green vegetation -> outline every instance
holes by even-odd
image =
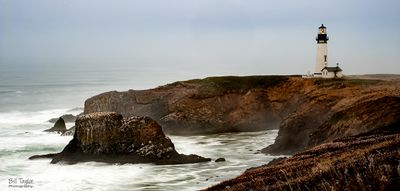
[[[243,77],[235,76],[225,76],[223,77],[210,77],[203,79],[197,79],[180,82],[180,83],[185,85],[194,86],[198,88],[198,94],[195,95],[194,98],[205,98],[217,96],[222,95],[228,93],[244,93],[251,89],[265,89],[276,85],[287,80],[290,76],[247,76]]]
[[[378,83],[382,82],[382,80],[372,79],[363,79],[343,78],[337,78],[329,79],[318,78],[315,82],[316,85],[321,88],[324,87],[332,87],[336,88],[354,86],[360,86],[371,85],[375,85]]]

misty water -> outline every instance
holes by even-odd
[[[60,152],[72,138],[71,136],[61,136],[57,134],[42,132],[53,126],[48,120],[66,113],[77,114],[82,112],[84,100],[101,92],[114,90],[143,89],[172,82],[177,78],[185,78],[186,74],[178,75],[168,75],[164,74],[165,78],[151,78],[136,71],[128,70],[101,70],[95,71],[65,70],[61,72],[53,67],[53,70],[17,69],[0,65],[1,73],[0,82],[0,190],[21,190],[21,188],[10,188],[10,179],[20,178],[33,180],[32,188],[24,188],[24,190],[194,190],[204,188],[225,180],[239,175],[249,168],[267,163],[277,156],[270,156],[258,153],[259,150],[273,143],[277,135],[277,130],[257,132],[233,133],[227,133],[203,136],[169,136],[174,144],[178,152],[186,154],[197,154],[214,160],[221,157],[225,158],[226,162],[217,163],[213,161],[204,163],[175,165],[133,164],[118,165],[93,162],[81,163],[73,165],[51,164],[49,159],[33,160],[27,160],[30,156],[34,155]],[[149,71],[156,76],[160,71]],[[72,127],[73,123],[67,123],[67,127]]]

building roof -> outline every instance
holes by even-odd
[[[334,67],[324,67],[321,71],[325,70],[325,69],[329,72],[337,72],[344,71],[338,66]]]
[[[323,24],[318,28],[326,28]]]

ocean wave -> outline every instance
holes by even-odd
[[[21,94],[24,92],[22,91],[7,90],[2,90],[1,89],[0,94]]]
[[[12,125],[29,124],[41,124],[48,123],[49,118],[50,119],[59,117],[65,114],[71,114],[76,115],[82,112],[84,110],[80,110],[75,108],[72,110],[68,108],[64,109],[55,109],[36,111],[16,111],[4,112],[0,112],[0,124]]]
[[[70,109],[66,112],[83,112],[84,108],[82,107],[76,107],[74,108]]]

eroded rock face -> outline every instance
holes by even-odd
[[[203,162],[211,160],[195,155],[185,155],[177,153],[171,140],[164,134],[160,125],[149,117],[139,117],[135,116],[124,119],[122,115],[111,112],[100,112],[81,116],[77,119],[75,132],[73,140],[66,146],[62,152],[54,156],[48,155],[54,159],[50,163],[66,162],[67,163],[73,163],[89,161],[95,161],[113,163],[145,163],[152,162],[158,164],[171,164],[186,163]],[[32,158],[40,158],[40,156],[35,156]]]
[[[140,156],[144,157],[159,158],[164,158],[176,154],[173,143],[164,134],[161,127],[153,120],[147,117],[139,117],[135,116],[124,119],[122,116],[115,113],[92,113],[94,114],[85,115],[79,119],[76,124],[77,126],[76,138],[80,141],[80,147],[84,153],[101,154],[124,154],[135,153]]]
[[[352,136],[399,124],[400,122],[400,92],[400,81],[357,80],[353,79],[333,80],[313,79],[310,84],[303,86],[307,91],[301,93],[301,101],[298,102],[295,110],[286,117],[281,123],[279,132],[274,144],[262,150],[262,152],[272,154],[293,154],[334,139],[348,136]]]
[[[94,113],[89,115],[85,115],[80,118],[76,122],[76,132],[74,137],[79,141],[79,146],[84,153],[99,154],[108,154],[117,153],[121,146],[122,137],[123,135],[121,130],[122,122],[123,117],[115,113],[107,113],[104,112],[100,113]]]
[[[386,96],[356,104],[351,107],[335,113],[316,130],[310,135],[310,139],[308,147],[316,146],[324,142],[328,142],[338,138],[366,133],[377,130],[393,127],[400,127],[400,97],[392,96]]]
[[[43,131],[48,132],[54,132],[63,134],[64,133],[67,131],[65,124],[64,119],[60,117],[56,122],[52,128],[45,130]]]
[[[125,117],[133,116],[137,115],[142,116],[148,116],[155,120],[161,125],[166,133],[183,135],[194,134],[203,134],[229,132],[254,131],[272,129],[277,129],[282,119],[287,114],[277,113],[276,104],[272,105],[265,90],[286,81],[288,76],[250,76],[248,77],[213,77],[200,80],[191,80],[182,82],[178,82],[153,89],[136,91],[131,90],[124,92],[108,92],[93,97],[85,101],[84,114],[107,111],[120,113]],[[277,107],[285,106],[284,103]]]

